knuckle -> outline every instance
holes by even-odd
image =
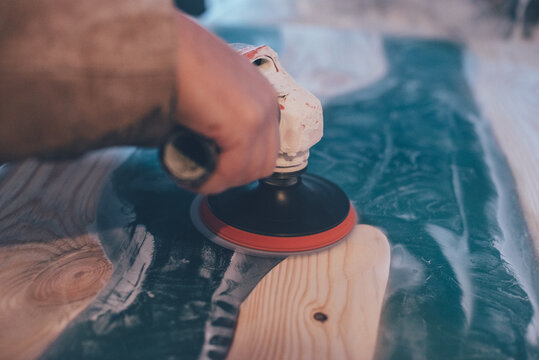
[[[250,102],[243,105],[242,110],[241,117],[243,125],[248,128],[251,129],[259,127],[265,115],[265,110],[261,104],[254,102]]]
[[[235,163],[226,164],[229,166],[224,167],[221,173],[221,184],[226,187],[230,187],[240,185],[245,172],[243,168],[243,164],[241,159],[236,159]]]
[[[241,117],[246,126],[258,128],[257,127],[265,126],[270,120],[269,119],[277,118],[278,116],[277,110],[278,106],[274,104],[271,98],[269,99],[266,97],[258,97],[247,102],[242,105],[241,113]]]
[[[263,170],[261,175],[263,175],[260,177],[268,177],[272,175],[274,171],[275,167],[274,165],[267,165]]]

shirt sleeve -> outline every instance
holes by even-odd
[[[142,145],[155,143],[171,125],[175,110],[176,31],[174,24],[175,10],[172,0],[92,0],[84,1],[62,0],[3,0],[0,4],[0,162],[34,154],[78,153],[103,146],[128,144]]]

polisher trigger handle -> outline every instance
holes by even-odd
[[[178,126],[167,139],[160,148],[159,157],[164,169],[179,186],[195,189],[202,185],[216,169],[220,150],[216,143],[210,139],[183,126]]]

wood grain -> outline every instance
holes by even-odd
[[[32,160],[0,167],[0,359],[32,359],[38,357],[76,315],[88,305],[110,277],[113,268],[100,245],[98,236],[91,230],[95,220],[97,202],[101,188],[109,172],[116,166],[118,161],[106,153],[100,152],[75,161],[56,163],[43,163]]]
[[[377,228],[359,224],[343,243],[326,251],[309,255],[290,257],[279,264],[260,282],[241,307],[236,333],[228,359],[371,359],[374,353],[382,304],[389,273],[390,250],[387,238]]]
[[[86,307],[109,278],[112,268],[95,238],[84,236],[77,239],[62,239],[41,244],[35,243],[0,248],[0,286],[2,290],[0,298],[0,359],[33,359],[43,352],[46,348],[75,316]]]

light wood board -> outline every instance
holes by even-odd
[[[73,239],[62,239],[46,243],[35,243],[0,248],[0,286],[2,290],[0,294],[0,350],[0,359],[33,359],[39,356],[46,348],[61,332],[71,320],[87,306],[109,278],[112,271],[112,267],[96,240],[88,235]]]
[[[390,251],[388,240],[380,230],[366,225],[358,225],[344,241],[331,249],[318,253],[287,258],[266,275],[241,306],[237,329],[228,359],[371,359],[374,353],[382,304],[389,273]]]
[[[98,236],[90,230],[96,215],[97,197],[104,180],[117,161],[105,152],[88,156],[77,162],[45,163],[30,160],[23,163],[0,167],[0,360],[33,359],[39,356],[62,331],[91,301],[112,275],[112,266],[100,245]]]

